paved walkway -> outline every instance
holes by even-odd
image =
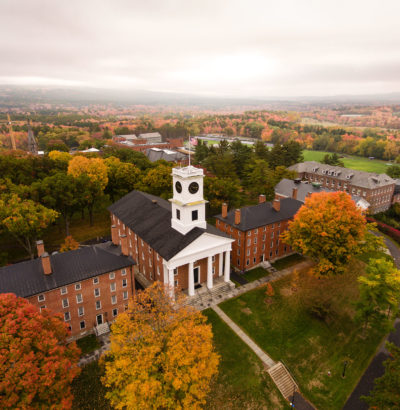
[[[244,278],[244,276],[237,273],[233,271],[231,271],[230,276],[231,280],[233,280],[242,285],[249,283],[247,279]]]
[[[276,364],[250,337],[249,337],[216,305],[215,304],[212,308],[229,327],[249,346],[265,365],[268,369]]]

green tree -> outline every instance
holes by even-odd
[[[258,159],[247,165],[246,172],[247,178],[246,187],[253,199],[259,196],[257,195],[264,194],[266,197],[267,201],[274,199],[274,183],[273,172],[270,168],[268,163],[263,160]]]
[[[8,196],[3,196],[0,200],[0,229],[7,231],[19,242],[28,253],[32,260],[34,257],[33,242],[40,237],[44,229],[57,219],[58,215],[57,212],[31,200],[23,200],[15,194]]]
[[[391,165],[393,166],[388,167],[386,173],[388,175],[392,178],[396,178],[394,179],[400,178],[400,166],[395,165]]]
[[[362,396],[361,399],[365,401],[372,409],[399,410],[400,396],[400,347],[398,347],[392,343],[387,343],[386,346],[391,356],[384,362],[385,372],[383,376],[374,380],[374,387],[368,396]]]
[[[335,153],[331,154],[333,155],[326,154],[321,162],[322,163],[330,165],[344,167],[344,165],[343,161],[340,160],[339,156]]]
[[[303,161],[302,150],[301,146],[298,142],[290,141],[283,144],[275,144],[269,153],[269,157],[268,161],[271,168],[276,168],[277,166],[281,166],[288,167],[296,163]]]
[[[396,314],[400,300],[400,272],[394,267],[393,262],[383,259],[370,259],[369,263],[366,269],[366,275],[358,277],[360,296],[359,300],[356,305],[357,313],[357,317],[364,322],[365,326],[372,320],[381,322],[390,316],[390,314]]]
[[[215,177],[205,177],[204,182],[204,197],[209,201],[210,213],[213,214],[220,212],[222,204],[226,201],[232,207],[239,207],[242,202],[242,196],[241,191],[242,189],[238,181],[233,179],[222,179]]]
[[[237,177],[233,160],[233,156],[231,152],[223,147],[223,149],[218,148],[215,153],[211,153],[203,162],[203,165],[214,175],[219,178],[225,179],[232,178],[237,179]]]
[[[244,178],[245,174],[245,169],[247,165],[253,158],[253,152],[252,148],[244,144],[242,144],[240,140],[236,140],[230,144],[230,148],[233,155],[233,163],[235,167],[236,173],[240,179]]]
[[[172,166],[168,164],[169,165],[160,165],[155,168],[149,170],[146,175],[144,175],[142,179],[137,186],[139,190],[158,196],[165,199],[171,198],[172,194],[172,179],[171,175],[172,171]]]
[[[197,164],[202,164],[202,162],[206,159],[209,154],[209,150],[206,142],[202,142],[204,141],[198,139],[197,141],[197,145],[195,147],[194,162]]]
[[[269,150],[263,141],[256,141],[256,142],[254,145],[254,150],[255,156],[259,159],[263,160],[268,161]]]

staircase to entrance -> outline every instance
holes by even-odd
[[[284,365],[280,361],[273,366],[268,369],[268,372],[284,398],[289,400],[289,399],[295,392],[299,390],[297,385],[293,379],[289,372]]]

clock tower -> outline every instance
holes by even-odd
[[[171,204],[172,215],[171,224],[174,229],[185,235],[192,229],[196,227],[206,229],[207,225],[205,215],[205,205],[208,201],[204,200],[203,195],[203,183],[204,175],[203,170],[189,165],[188,167],[180,168],[173,168],[172,172],[173,180],[173,198],[169,200]]]

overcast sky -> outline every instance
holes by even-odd
[[[0,0],[0,83],[69,85],[179,92],[208,95],[255,97],[385,93],[400,92],[400,0],[394,0],[292,0],[174,0]]]

